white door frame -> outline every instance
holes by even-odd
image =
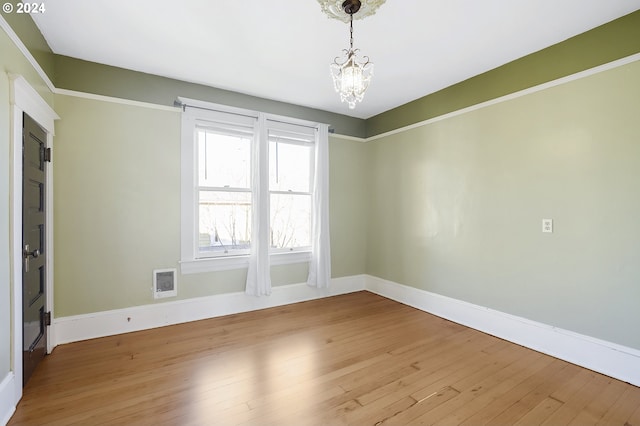
[[[22,395],[22,376],[23,372],[22,359],[22,261],[22,181],[23,177],[22,164],[22,143],[23,113],[25,112],[47,131],[47,147],[53,148],[54,121],[60,118],[31,85],[21,75],[9,74],[10,86],[11,121],[11,175],[10,203],[11,275],[13,294],[12,300],[13,314],[13,345],[12,370],[14,374],[15,404],[19,401]],[[46,303],[46,309],[51,312],[53,318],[53,178],[52,167],[47,166],[44,171],[47,180],[46,189],[46,214],[45,218],[46,236],[46,266],[47,270],[46,283],[47,298]],[[53,327],[47,327],[47,354],[55,347]]]

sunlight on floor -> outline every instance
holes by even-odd
[[[319,350],[323,347],[312,336],[301,334],[279,339],[277,346],[271,341],[244,353],[231,355],[222,354],[208,359],[194,378],[190,392],[190,404],[193,404],[189,421],[195,424],[211,419],[214,412],[221,423],[225,424],[225,418],[233,419],[236,423],[240,417],[249,421],[260,419],[266,424],[272,422],[282,423],[287,420],[281,416],[287,413],[297,412],[301,414],[316,401],[317,393],[325,391],[323,385],[316,379],[317,375]],[[305,401],[309,401],[308,407]]]

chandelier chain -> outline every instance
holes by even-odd
[[[353,15],[351,12],[350,17],[350,49],[353,50]]]

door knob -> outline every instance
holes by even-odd
[[[30,248],[29,244],[25,245],[25,246],[23,254],[25,266],[25,272],[29,272],[29,259],[30,257],[34,258],[38,258],[41,254],[38,248],[34,249],[36,250],[30,251]]]
[[[28,244],[25,248],[25,254],[24,252],[25,257],[30,256],[34,258],[38,258],[40,256],[40,252],[39,249],[36,249],[32,251],[29,251],[29,246]]]

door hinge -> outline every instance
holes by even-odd
[[[45,313],[44,314],[44,322],[45,326],[50,326],[51,324],[51,312],[47,312]]]
[[[45,148],[44,153],[44,161],[47,162],[51,162],[52,160],[52,149],[50,148]]]

